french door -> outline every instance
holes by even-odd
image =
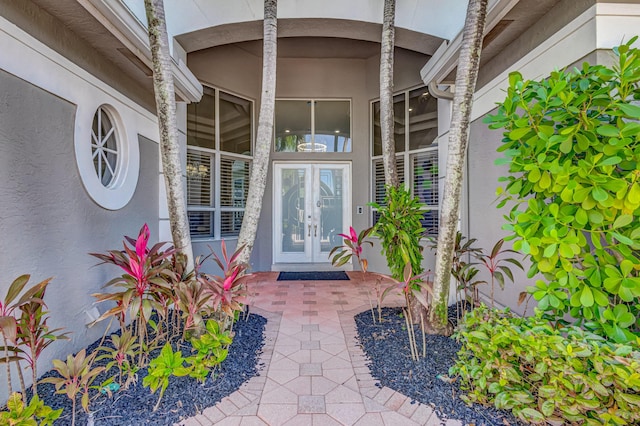
[[[342,238],[337,235],[347,231],[351,220],[350,163],[274,163],[274,263],[324,263],[330,261],[328,254],[334,246],[341,244]]]

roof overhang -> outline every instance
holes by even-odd
[[[147,68],[152,70],[152,61],[147,28],[131,11],[121,0],[78,0],[78,3],[100,22],[123,44],[125,48]],[[172,70],[176,95],[180,99],[187,102],[198,102],[202,96],[202,86],[197,79],[182,60],[172,57]]]

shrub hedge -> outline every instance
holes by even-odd
[[[470,403],[494,404],[497,408],[510,410],[522,420],[533,423],[572,424],[610,424],[615,425],[640,424],[640,339],[626,344],[613,343],[597,335],[574,326],[559,329],[544,319],[539,310],[534,317],[520,318],[508,311],[492,310],[483,305],[467,315],[454,335],[462,344],[456,364],[451,368],[450,375],[459,375],[462,387],[467,393],[461,398]]]

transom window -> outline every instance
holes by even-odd
[[[116,176],[118,161],[118,150],[119,148],[115,123],[107,109],[101,106],[98,109],[93,119],[91,137],[91,152],[96,173],[102,185],[107,188],[111,186]]]
[[[275,152],[351,152],[352,148],[351,139],[351,104],[349,100],[290,100],[282,99],[275,102]]]
[[[192,238],[221,238],[238,236],[242,222],[248,190],[253,144],[253,101],[248,100],[213,88],[205,87],[201,102],[188,105],[187,114],[187,198],[190,229]]]
[[[396,163],[400,181],[411,188],[413,194],[419,197],[420,201],[426,205],[422,223],[427,235],[434,236],[438,234],[439,214],[437,124],[437,99],[431,96],[425,86],[394,95],[394,138],[396,153]],[[381,206],[384,202],[385,184],[380,123],[380,101],[374,101],[371,105],[371,113],[373,190],[372,199]],[[375,224],[380,216],[374,209],[372,219]]]

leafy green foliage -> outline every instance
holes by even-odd
[[[102,355],[98,356],[96,360],[111,359],[106,365],[104,370],[109,371],[115,367],[118,371],[118,384],[126,388],[135,380],[135,375],[139,368],[134,364],[134,359],[139,350],[139,346],[136,342],[136,338],[129,329],[123,329],[120,335],[114,334],[110,335],[111,347],[107,346],[102,346],[97,349],[102,352]],[[123,382],[123,376],[125,377]]]
[[[491,277],[490,299],[492,307],[494,306],[494,292],[495,282],[497,281],[501,289],[504,290],[506,277],[513,283],[514,277],[511,267],[516,267],[524,271],[524,268],[518,260],[507,256],[518,253],[510,249],[501,249],[504,243],[504,239],[500,239],[494,246],[489,254],[482,253],[478,257],[481,263],[489,273]],[[512,265],[510,267],[507,263]]]
[[[476,237],[468,239],[458,231],[456,236],[452,261],[451,274],[455,278],[457,283],[456,290],[456,300],[461,293],[463,300],[473,306],[479,305],[479,296],[477,286],[481,284],[486,284],[486,281],[474,279],[480,270],[475,267],[477,263],[466,260],[471,257],[477,259],[482,256],[482,249],[474,246],[477,241]],[[437,240],[433,238],[428,238],[428,248],[435,252],[437,249]]]
[[[229,345],[232,343],[232,338],[230,333],[221,329],[220,324],[214,320],[207,320],[206,325],[206,331],[199,337],[193,337],[191,340],[192,347],[197,353],[185,359],[191,368],[189,375],[203,382],[209,374],[214,369],[227,358]]]
[[[505,156],[496,163],[509,165],[509,176],[501,178],[506,186],[499,188],[500,206],[513,206],[505,217],[508,223],[504,228],[512,232],[513,248],[528,255],[532,263],[529,277],[540,273],[545,277],[528,290],[551,318],[561,321],[568,312],[580,324],[619,342],[633,341],[640,333],[640,178],[640,107],[634,103],[640,96],[640,51],[631,47],[635,39],[613,50],[619,59],[613,68],[586,65],[572,72],[556,71],[543,81],[524,81],[519,73],[511,73],[506,99],[499,107],[497,114],[486,119],[492,129],[505,128],[503,143],[499,150]]]
[[[174,352],[170,344],[166,343],[157,357],[150,361],[149,365],[148,374],[143,380],[143,386],[149,387],[153,393],[160,388],[159,398],[154,408],[155,412],[159,406],[160,402],[165,391],[169,384],[169,378],[173,375],[177,377],[185,376],[190,373],[190,369],[184,366],[185,359],[183,357],[181,351]]]
[[[54,410],[50,407],[45,405],[35,394],[29,404],[25,405],[22,399],[22,394],[18,393],[12,393],[7,402],[7,411],[0,412],[0,423],[9,426],[46,426],[53,425],[54,421],[61,415],[63,409]]]
[[[388,185],[384,203],[382,206],[375,203],[369,204],[377,210],[380,215],[372,233],[381,238],[382,252],[385,256],[393,278],[399,281],[403,280],[403,273],[406,265],[410,263],[413,273],[419,276],[423,271],[422,262],[423,256],[420,240],[423,236],[423,228],[421,222],[425,211],[418,197],[412,196],[409,190],[403,186],[396,188]]]
[[[467,401],[494,405],[498,408],[510,410],[524,421],[535,423],[551,422],[555,424],[639,424],[640,417],[640,338],[633,343],[619,344],[608,341],[602,337],[574,326],[559,330],[543,318],[539,309],[536,316],[525,318],[516,317],[508,311],[491,310],[483,306],[466,315],[455,336],[462,344],[456,363],[449,371],[460,376],[462,389],[468,392],[463,398]]]

